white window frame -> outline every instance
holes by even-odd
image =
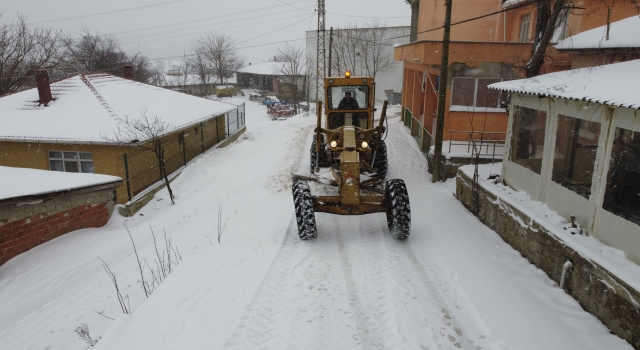
[[[452,77],[452,87],[450,99],[450,104],[449,111],[452,112],[506,112],[506,108],[496,107],[476,107],[477,98],[478,82],[481,79],[500,79],[500,81],[504,81],[499,77]],[[474,87],[473,104],[472,106],[456,105],[453,104],[453,100],[454,92],[453,88],[454,86],[453,79],[474,79]],[[498,106],[500,101],[500,95],[498,95]]]
[[[530,36],[531,30],[531,20],[532,14],[530,13],[525,13],[527,14],[522,14],[520,20],[520,28],[519,33],[518,42],[529,42],[530,40],[531,34]]]
[[[55,171],[51,167],[51,160],[57,161],[61,161],[63,166],[63,172],[73,172],[71,171],[67,171],[66,167],[65,162],[78,162],[78,173],[82,173],[82,163],[92,163],[94,166],[91,168],[95,169],[94,161],[92,152],[76,151],[51,150],[50,150],[49,149],[48,154],[49,166],[51,171]],[[69,158],[64,158],[64,153],[77,153],[77,158],[73,159]],[[91,154],[91,159],[83,159],[79,157],[81,153]],[[53,152],[59,152],[62,154],[62,158],[52,157],[51,154]],[[94,174],[95,172],[89,172]]]

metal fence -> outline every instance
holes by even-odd
[[[410,110],[405,107],[403,110],[403,122],[410,130],[412,136],[417,143],[419,147],[425,158],[427,158],[430,148],[434,144],[434,140],[432,136],[425,127],[421,124],[419,120],[414,117]]]
[[[506,135],[506,132],[489,132],[465,130],[448,130],[449,134],[449,153],[451,153],[453,146],[462,146],[465,152],[470,154],[473,159],[477,155],[486,157],[491,156],[492,162],[494,162],[497,156],[502,159],[504,151]],[[454,141],[454,139],[467,139],[463,141]],[[455,137],[454,134],[461,134],[461,137]]]
[[[162,140],[164,150],[165,168],[169,175],[188,165],[191,161],[213,147],[236,133],[245,126],[245,104],[225,114],[213,117],[174,132],[166,136]],[[123,177],[126,181],[118,190],[118,198],[130,200],[134,197],[150,187],[162,184],[162,178],[157,158],[153,152],[138,149],[122,154],[120,163]]]

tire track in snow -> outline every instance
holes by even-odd
[[[292,218],[284,240],[264,279],[249,305],[246,312],[225,345],[225,349],[267,349],[277,347],[281,344],[281,335],[286,325],[286,307],[293,305],[288,298],[288,293],[291,289],[294,282],[292,278],[295,269],[301,267],[305,257],[307,249],[297,236],[294,219]]]
[[[384,240],[388,257],[394,269],[404,273],[395,275],[406,290],[410,290],[417,295],[423,294],[424,298],[417,299],[422,314],[427,316],[425,320],[431,326],[433,339],[437,341],[437,348],[455,348],[479,350],[488,349],[503,349],[503,347],[492,341],[489,331],[473,305],[468,299],[460,286],[453,286],[451,282],[444,280],[450,276],[434,280],[428,270],[424,268],[409,246],[411,240],[401,241],[392,239],[387,232]],[[377,225],[379,230],[386,231],[386,222],[381,222]],[[372,230],[376,224],[372,222],[369,226]],[[401,296],[393,299],[400,300]],[[402,309],[399,305],[397,309]]]

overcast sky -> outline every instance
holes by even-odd
[[[77,36],[85,27],[93,33],[112,34],[118,38],[123,49],[129,52],[139,51],[151,58],[170,62],[164,58],[178,56],[189,51],[190,44],[206,30],[227,33],[235,39],[241,55],[248,62],[254,63],[265,61],[276,54],[278,46],[284,45],[282,41],[304,46],[305,31],[317,29],[317,0],[114,0],[107,1],[85,0],[0,0],[0,11],[3,15],[0,22],[14,21],[17,14],[24,15],[31,25],[60,28],[70,35]],[[405,0],[326,0],[326,27],[343,27],[350,24],[365,25],[368,18],[378,17],[386,21],[387,26],[404,26],[410,24],[410,7]]]

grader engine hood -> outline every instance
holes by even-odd
[[[340,186],[341,190],[342,204],[347,207],[352,205],[356,206],[360,204],[360,169],[359,154],[357,151],[357,146],[356,131],[354,127],[344,127],[343,133],[344,137],[343,142],[344,150],[341,154],[340,160],[341,166]]]

